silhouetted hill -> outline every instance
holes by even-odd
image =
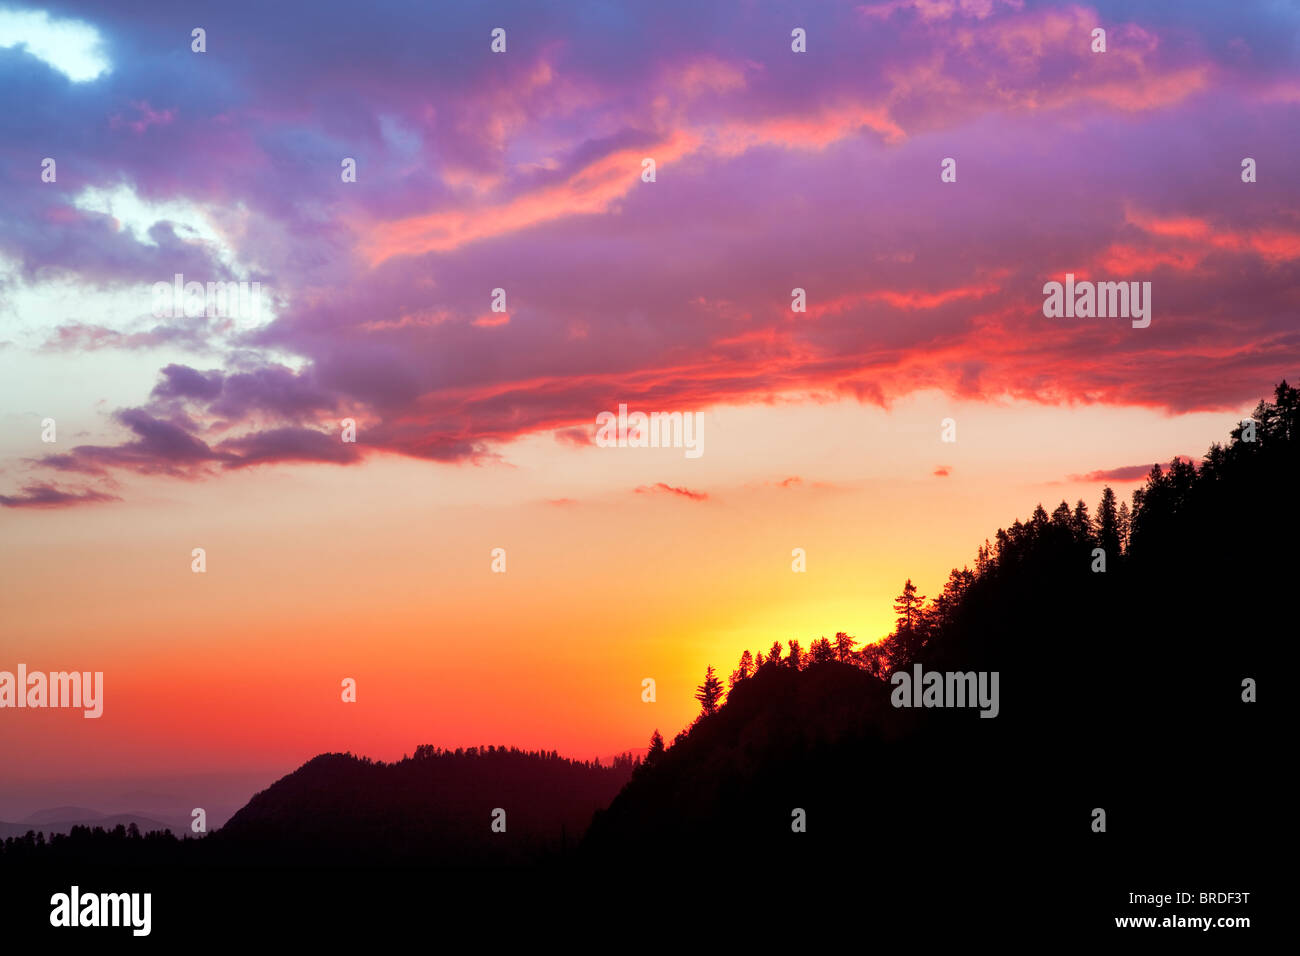
[[[581,851],[587,862],[676,866],[690,860],[815,877],[855,861],[930,893],[941,880],[967,899],[1004,881],[1023,890],[1036,872],[1055,874],[1043,891],[1064,902],[1124,882],[1136,890],[1156,871],[1168,886],[1233,883],[1271,841],[1268,808],[1278,781],[1278,754],[1265,745],[1262,704],[1243,701],[1244,680],[1265,684],[1277,646],[1294,634],[1294,590],[1300,575],[1295,546],[1300,539],[1300,396],[1283,382],[1272,403],[1259,404],[1253,441],[1235,427],[1229,445],[1213,445],[1200,466],[1180,461],[1158,468],[1121,511],[1108,489],[1094,519],[1083,502],[1036,511],[979,549],[975,569],[954,570],[942,594],[927,605],[908,581],[898,602],[899,625],[885,642],[855,651],[848,635],[816,641],[808,651],[775,646],[767,659],[744,653],[725,703],[708,712],[718,693],[700,687],[705,713],[665,751],[651,754],[622,793],[593,822]],[[920,665],[925,671],[999,673],[999,716],[981,719],[974,708],[895,708],[891,675]],[[1106,832],[1092,829],[1097,808],[1106,811]],[[806,815],[806,833],[791,828],[797,810]]]
[[[702,719],[652,763],[641,768],[607,810],[598,813],[582,849],[591,862],[674,865],[701,849],[721,868],[752,866],[840,865],[862,848],[874,853],[893,835],[910,832],[925,842],[958,838],[954,846],[972,846],[966,827],[980,812],[996,812],[996,802],[981,796],[979,782],[989,783],[1009,759],[1000,746],[1006,725],[996,720],[980,720],[974,711],[948,714],[954,726],[934,732],[935,711],[894,709],[890,703],[891,686],[857,666],[833,661],[798,669],[769,667],[737,686],[717,714]],[[794,810],[806,813],[808,832],[792,832]]]
[[[255,797],[209,840],[216,859],[299,864],[399,863],[433,865],[491,865],[536,862],[559,855],[584,832],[595,810],[608,804],[631,775],[631,760],[612,768],[568,760],[553,753],[532,753],[493,747],[451,752],[421,746],[413,757],[387,764],[345,754],[321,754]],[[505,832],[492,831],[493,811],[505,810]]]

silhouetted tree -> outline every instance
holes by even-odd
[[[1072,518],[1072,529],[1075,540],[1081,544],[1091,544],[1093,536],[1092,525],[1087,506],[1083,499],[1078,499]]]
[[[908,577],[905,583],[903,591],[895,600],[893,607],[895,613],[899,615],[897,622],[900,631],[910,631],[919,620],[925,596],[917,594],[917,589]]]
[[[883,678],[888,668],[889,654],[889,639],[866,645],[857,653],[861,666],[871,675]]]
[[[803,656],[801,646],[797,640],[791,640],[789,643],[789,651],[786,660],[787,666],[795,670],[801,669],[803,662]]]
[[[1108,558],[1112,558],[1121,552],[1120,544],[1117,499],[1113,491],[1108,485],[1103,491],[1096,518],[1096,537],[1099,546],[1105,550]]]
[[[950,624],[956,609],[976,576],[968,568],[960,570],[953,568],[943,591],[933,602],[930,614],[934,626],[942,628]]]
[[[750,651],[747,648],[742,654],[737,668],[730,676],[730,688],[734,689],[736,685],[750,676],[753,671],[754,665],[753,659]]]
[[[823,637],[812,643],[809,656],[811,663],[818,664],[831,662],[836,659],[836,652],[829,639]]]
[[[1149,533],[1153,538],[1158,536],[1160,527],[1163,523],[1163,515],[1167,513],[1168,484],[1163,471],[1159,464],[1154,464],[1148,475],[1146,485],[1133,493],[1133,507],[1130,518],[1130,535],[1131,543],[1138,542]]]
[[[665,752],[664,740],[657,727],[652,735],[645,761],[646,765],[651,765],[661,758]]]
[[[1050,519],[1040,502],[1035,509],[1029,522],[1025,527],[1025,534],[1029,540],[1037,540],[1042,538],[1044,532],[1050,524]]]
[[[929,623],[924,605],[925,596],[919,594],[909,578],[905,583],[903,591],[895,600],[894,611],[898,614],[896,631],[887,642],[890,668],[895,668],[917,660],[928,639]]]
[[[707,668],[705,680],[697,689],[695,698],[701,705],[703,716],[710,716],[716,713],[723,695],[723,688],[721,682],[716,676],[713,668],[710,664]]]
[[[854,655],[854,646],[856,640],[844,632],[837,632],[835,640],[835,649],[836,659],[841,662],[848,663],[852,662]]]

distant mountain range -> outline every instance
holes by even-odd
[[[153,831],[170,830],[178,834],[188,831],[188,821],[166,820],[137,813],[104,814],[91,809],[76,807],[58,807],[38,811],[17,822],[0,821],[0,839],[23,836],[31,830],[49,835],[53,833],[66,834],[75,826],[101,827],[110,831],[119,825],[130,826],[133,822],[142,833]]]

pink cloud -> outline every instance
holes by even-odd
[[[650,486],[641,486],[635,489],[635,493],[641,494],[665,493],[687,498],[694,501],[703,501],[708,499],[708,494],[695,491],[682,487],[671,486],[661,481]]]
[[[138,101],[131,104],[139,115],[134,119],[128,120],[123,118],[121,114],[114,114],[110,119],[110,127],[115,129],[125,126],[137,134],[141,134],[151,126],[165,126],[171,124],[176,115],[176,109],[154,110],[147,101]]]
[[[1067,479],[1072,482],[1092,482],[1111,481],[1120,482],[1141,481],[1145,479],[1151,471],[1153,465],[1133,465],[1107,469],[1102,469],[1079,475],[1072,475]],[[1185,462],[1194,463],[1194,459],[1180,455],[1174,457]]]

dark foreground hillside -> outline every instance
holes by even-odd
[[[1109,490],[1094,518],[1082,501],[1016,522],[978,550],[975,569],[955,570],[943,594],[927,606],[908,584],[896,605],[900,623],[887,642],[853,652],[848,637],[741,658],[725,702],[713,708],[703,687],[705,714],[668,749],[653,753],[608,810],[596,815],[582,852],[592,866],[705,859],[718,868],[815,877],[835,873],[885,890],[879,902],[917,903],[913,891],[1004,907],[1014,898],[1038,909],[1124,913],[1128,892],[1247,889],[1276,847],[1282,753],[1273,742],[1278,651],[1294,637],[1300,531],[1300,398],[1283,382],[1272,401],[1258,406],[1253,436],[1236,427],[1228,444],[1212,446],[1202,462],[1158,467],[1121,512]],[[998,672],[999,715],[982,719],[975,708],[894,708],[890,675],[918,664],[926,671]]]

